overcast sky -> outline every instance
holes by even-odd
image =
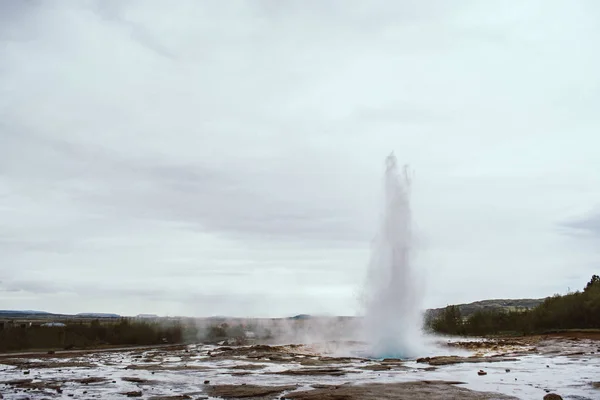
[[[600,4],[595,1],[278,1],[126,1],[24,1],[0,0],[0,309],[39,309],[56,312],[113,312],[126,314],[275,316],[322,312],[354,315],[379,218],[385,157],[391,150],[415,171],[412,201],[416,233],[414,266],[425,275],[424,307],[493,298],[540,297],[582,288],[593,273],[600,273]]]

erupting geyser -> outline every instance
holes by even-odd
[[[417,281],[411,262],[411,213],[409,200],[411,180],[406,165],[402,171],[398,170],[396,158],[393,153],[386,158],[385,185],[385,206],[380,230],[374,240],[367,279],[365,298],[365,333],[370,346],[371,357],[403,358],[416,356],[421,348],[422,342],[421,328],[422,322]]]

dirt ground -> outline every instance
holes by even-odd
[[[515,399],[517,398],[494,393],[477,392],[455,386],[458,382],[434,381],[420,381],[416,382],[381,384],[349,385],[343,385],[330,388],[325,388],[287,394],[281,399],[298,400],[399,400],[403,399],[418,400],[445,399],[478,400],[498,400]]]
[[[148,400],[205,399],[209,397],[225,399],[354,400],[435,399],[513,399],[517,397],[465,388],[463,382],[444,380],[457,378],[451,371],[466,371],[475,378],[480,368],[496,369],[503,377],[510,372],[510,379],[526,377],[500,365],[507,363],[515,365],[532,354],[553,357],[574,358],[586,363],[600,356],[600,342],[596,342],[597,335],[584,332],[566,332],[560,334],[481,340],[448,340],[443,344],[449,348],[469,350],[471,356],[447,355],[421,358],[415,361],[396,359],[376,360],[358,357],[337,357],[316,352],[311,346],[300,345],[210,346],[199,345],[124,349],[116,351],[61,352],[20,355],[12,354],[0,356],[0,399],[32,399],[78,398],[85,399],[137,397]],[[589,390],[600,390],[600,384],[589,375]],[[544,383],[539,390],[547,393],[552,387]],[[379,375],[387,375],[388,382],[379,382]],[[398,382],[398,378],[406,375],[405,382]],[[441,371],[446,376],[431,377]],[[495,390],[496,386],[486,386],[487,390]],[[578,399],[600,398],[589,396]]]

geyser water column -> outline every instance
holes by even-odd
[[[417,287],[418,280],[412,267],[411,256],[412,245],[410,191],[411,182],[408,167],[399,172],[396,158],[393,153],[386,158],[385,183],[385,202],[380,229],[374,240],[365,290],[365,334],[370,347],[369,352],[372,357],[383,358],[404,358],[417,356],[422,347],[422,319],[420,309],[420,291]]]

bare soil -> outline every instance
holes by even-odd
[[[439,356],[435,357],[431,357],[421,358],[416,361],[419,363],[426,363],[433,366],[438,366],[465,363],[503,362],[510,361],[518,361],[518,358],[500,357],[491,356],[489,357],[471,357],[449,356]]]
[[[213,385],[206,388],[205,392],[213,397],[219,397],[223,399],[238,399],[242,398],[263,399],[272,399],[275,395],[279,395],[287,391],[294,391],[298,386],[270,386],[248,385]]]
[[[281,399],[292,400],[404,400],[408,399],[413,400],[457,399],[466,400],[504,400],[517,398],[494,393],[477,392],[455,386],[458,382],[436,381],[421,381],[415,382],[385,384],[343,385],[313,390],[292,392],[285,395]]]

